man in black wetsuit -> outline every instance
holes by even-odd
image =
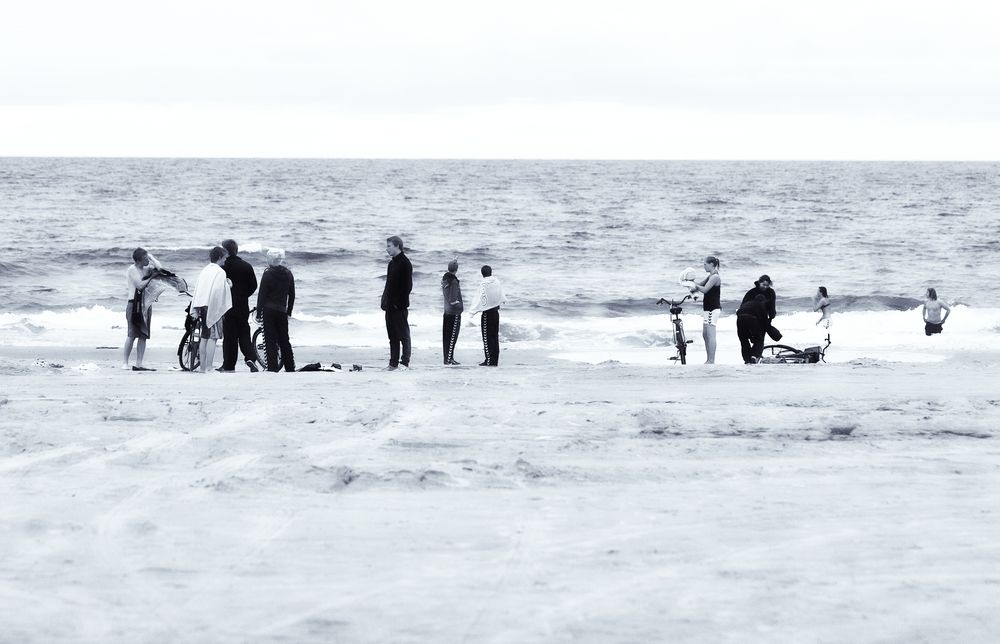
[[[228,239],[219,244],[230,254],[222,267],[231,283],[232,307],[225,316],[223,322],[223,364],[217,371],[228,372],[235,371],[238,352],[242,352],[245,363],[252,372],[258,372],[251,340],[251,333],[248,319],[249,313],[248,299],[256,290],[258,285],[253,266],[238,256],[238,246],[236,241]]]
[[[385,313],[386,328],[390,346],[390,360],[387,370],[408,369],[411,353],[411,343],[408,317],[409,295],[412,289],[412,265],[403,252],[403,240],[396,235],[386,239],[386,252],[391,258],[387,270],[386,280],[381,300],[381,308]]]
[[[737,312],[737,331],[744,363],[751,364],[758,362],[762,354],[764,336],[769,314],[766,297],[763,293],[756,293],[751,300],[744,300]]]
[[[782,335],[778,329],[772,326],[773,320],[776,315],[776,294],[772,287],[773,282],[769,276],[765,274],[760,276],[758,280],[754,282],[754,288],[747,291],[742,300],[741,304],[752,302],[757,294],[763,294],[765,297],[765,303],[768,318],[765,324],[765,333],[775,341],[781,340]]]

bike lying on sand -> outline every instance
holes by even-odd
[[[666,304],[670,305],[669,312],[671,316],[672,328],[672,342],[676,349],[677,355],[670,358],[672,360],[679,361],[682,365],[686,364],[687,345],[694,342],[686,338],[682,320],[680,316],[682,312],[682,304],[690,299],[697,300],[690,294],[678,301],[661,298],[655,303],[659,306]]]
[[[824,347],[814,346],[800,350],[790,346],[781,344],[765,345],[762,350],[762,356],[759,362],[766,364],[807,364],[825,362],[825,354],[831,343],[830,334],[827,333]]]
[[[179,365],[184,371],[196,371],[200,366],[200,358],[201,326],[197,319],[191,315],[191,304],[186,307],[186,314],[184,323],[185,331],[179,344],[177,352]],[[253,359],[266,371],[267,365],[262,322],[257,322],[257,327],[252,335]],[[281,356],[280,348],[277,348],[277,370],[282,369],[283,363]],[[253,318],[256,308],[250,311],[250,317]]]

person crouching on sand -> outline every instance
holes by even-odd
[[[272,248],[267,253],[268,268],[263,272],[258,293],[256,318],[263,324],[266,360],[268,371],[279,372],[278,353],[280,349],[281,360],[287,373],[295,371],[294,358],[289,338],[288,321],[292,314],[295,297],[294,277],[289,269],[283,265],[285,254],[282,249]]]
[[[151,313],[152,305],[143,308],[143,291],[156,271],[162,268],[160,264],[149,252],[140,247],[132,252],[133,264],[126,269],[127,292],[128,301],[126,306],[127,336],[123,349],[123,369],[128,369],[128,362],[134,344],[138,339],[137,358],[133,371],[153,371],[154,369],[142,367],[146,345],[146,341],[150,336]]]
[[[721,277],[719,271],[720,260],[713,256],[707,256],[704,262],[704,269],[709,275],[697,282],[690,289],[692,293],[699,292],[703,293],[703,338],[705,345],[707,359],[705,364],[714,364],[717,344],[716,330],[718,321],[721,316]]]
[[[950,314],[950,308],[946,303],[939,301],[935,288],[928,288],[925,295],[926,297],[923,307],[922,312],[923,319],[925,323],[925,333],[928,337],[934,334],[940,334],[943,330],[943,325]],[[942,318],[942,310],[945,312]]]
[[[231,285],[222,266],[228,256],[228,252],[220,246],[212,247],[209,257],[210,262],[201,272],[197,282],[191,307],[192,315],[201,326],[200,371],[204,373],[212,370],[217,341],[224,337],[223,326],[224,316],[232,307]]]

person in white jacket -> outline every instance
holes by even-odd
[[[500,305],[505,303],[505,296],[502,286],[497,278],[492,275],[492,269],[489,265],[485,265],[480,269],[483,279],[480,285],[478,295],[473,299],[470,317],[474,316],[477,312],[482,312],[481,328],[485,355],[485,359],[479,366],[498,366],[499,350],[498,332],[499,328],[499,311]]]
[[[223,338],[223,321],[225,315],[232,307],[231,284],[222,266],[228,256],[228,251],[217,245],[211,251],[209,256],[210,262],[200,273],[195,289],[192,304],[192,315],[201,328],[200,371],[207,372],[212,369],[217,341]]]

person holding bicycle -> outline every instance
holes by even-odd
[[[718,321],[721,316],[721,277],[719,271],[720,260],[714,256],[707,256],[703,265],[708,275],[700,280],[696,280],[693,286],[689,289],[692,293],[699,292],[704,294],[703,301],[703,338],[705,345],[707,359],[705,364],[714,364],[717,345],[716,329]]]
[[[288,329],[288,320],[292,314],[295,297],[294,278],[291,271],[283,264],[285,256],[284,250],[272,247],[267,253],[268,268],[264,272],[260,281],[256,311],[256,318],[264,326],[264,339],[267,369],[272,372],[279,372],[278,349],[286,372],[295,372],[295,367]]]

